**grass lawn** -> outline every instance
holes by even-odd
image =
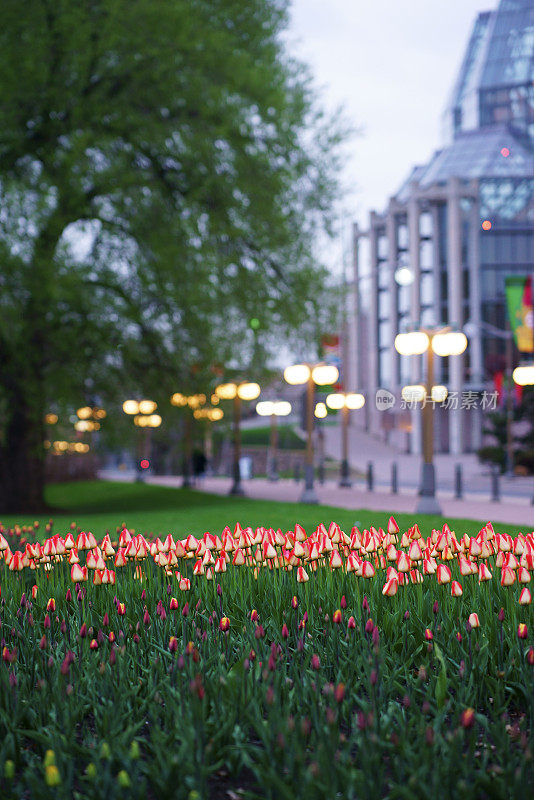
[[[227,524],[233,528],[236,522],[254,527],[260,526],[289,529],[298,521],[310,533],[321,521],[328,525],[333,519],[346,531],[356,524],[362,529],[371,525],[385,527],[390,513],[364,510],[353,511],[329,506],[316,506],[213,495],[198,491],[160,487],[136,483],[92,481],[55,484],[47,487],[46,500],[54,512],[48,515],[38,517],[42,528],[51,516],[54,521],[54,532],[62,534],[73,520],[81,529],[90,530],[98,537],[124,523],[137,532],[159,535],[171,533],[180,538],[189,533],[219,532]],[[445,520],[438,517],[420,515],[394,514],[402,530],[418,521],[423,535],[429,535],[432,528],[440,528]],[[448,519],[448,523],[458,536],[476,534],[487,521]],[[16,516],[4,516],[0,518],[4,525],[33,523],[34,516],[21,514]],[[515,536],[522,529],[517,526],[496,524],[495,529]]]

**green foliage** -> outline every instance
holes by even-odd
[[[90,3],[27,1],[22,15],[16,0],[3,2],[0,36],[0,203],[0,357],[2,364],[0,467],[4,464],[0,506],[24,500],[21,473],[31,482],[43,439],[42,416],[51,403],[126,396],[132,391],[149,391],[157,400],[178,388],[186,392],[213,380],[212,365],[232,362],[259,372],[269,352],[291,333],[294,340],[312,342],[329,311],[323,296],[326,274],[313,257],[316,233],[329,229],[343,132],[340,122],[326,118],[317,106],[307,70],[287,54],[282,36],[288,17],[284,0],[96,0]]]
[[[116,571],[116,585],[71,584],[68,563],[55,563],[52,570],[12,572],[1,561],[3,658],[0,662],[0,771],[3,796],[66,800],[92,798],[181,798],[193,800],[244,795],[251,800],[347,798],[397,798],[528,797],[534,778],[532,754],[534,716],[532,647],[533,607],[518,605],[519,587],[502,587],[498,579],[480,584],[474,574],[463,578],[464,596],[451,598],[450,588],[427,576],[423,584],[407,582],[394,597],[383,597],[380,577],[368,580],[320,564],[307,584],[297,584],[295,571],[262,568],[254,579],[252,567],[229,567],[213,581],[192,575],[192,560],[181,559],[180,571],[191,578],[191,590],[181,593],[177,580],[149,560],[141,562],[143,581],[134,578],[135,561]],[[474,609],[481,625],[467,632],[465,624]],[[529,640],[517,638],[518,623],[529,625]],[[228,633],[221,632],[219,622],[224,615],[231,621]],[[450,563],[454,579],[461,579],[456,558]],[[419,520],[423,535],[431,533],[426,519]],[[424,639],[427,627],[434,633],[431,644]],[[170,637],[176,637],[176,653],[169,648]],[[47,611],[49,598],[55,598],[55,610]],[[171,608],[171,596],[178,598],[178,608]],[[487,563],[496,572],[495,555]],[[211,530],[219,532],[227,517]]]
[[[56,530],[65,532],[73,521],[84,530],[91,530],[98,536],[125,523],[138,532],[161,536],[171,531],[177,535],[201,535],[207,530],[214,530],[237,519],[244,525],[255,527],[267,524],[282,527],[298,522],[307,528],[314,528],[322,521],[335,520],[348,531],[355,523],[362,529],[380,525],[385,528],[391,511],[376,512],[363,509],[349,510],[326,506],[309,506],[297,503],[280,503],[210,494],[204,492],[170,488],[137,483],[96,481],[53,484],[46,487],[46,499],[52,513],[35,516],[43,531],[52,514]],[[475,535],[486,521],[450,519],[448,524],[460,535]],[[430,529],[442,526],[441,517],[420,514],[418,520]],[[3,515],[0,519],[4,525],[23,524],[26,514],[13,515]],[[415,523],[412,514],[394,514],[399,524],[407,528]],[[525,528],[509,525],[505,529],[514,536]]]

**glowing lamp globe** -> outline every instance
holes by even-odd
[[[284,378],[287,383],[291,385],[297,385],[306,383],[309,379],[310,375],[310,368],[304,364],[291,365],[284,370]]]
[[[446,333],[435,334],[432,339],[432,348],[435,354],[443,357],[462,354],[465,350],[468,343],[466,335],[462,332],[455,332],[451,331]]]
[[[225,400],[230,400],[234,399],[237,393],[237,387],[235,383],[227,383],[225,384],[221,384],[215,388],[215,393],[220,399]]]
[[[514,369],[513,374],[513,379],[516,384],[520,386],[525,386],[534,385],[534,365],[524,365],[518,367]]]
[[[318,419],[325,418],[327,415],[327,408],[325,404],[326,403],[320,402],[316,404],[315,409],[315,417],[320,418]]]
[[[422,385],[408,385],[403,387],[401,394],[404,401],[408,403],[412,403],[423,402],[426,396],[426,388]]]
[[[448,391],[446,386],[440,385],[433,385],[431,391],[431,398],[433,402],[438,403],[444,403],[448,395]]]
[[[312,369],[312,378],[315,384],[323,386],[334,384],[338,380],[339,374],[337,367],[330,365],[318,365]]]
[[[271,416],[274,412],[274,403],[271,401],[259,401],[256,406],[256,411],[258,415],[263,416]]]
[[[342,409],[345,405],[345,396],[340,393],[332,393],[327,396],[326,400],[326,404],[330,409],[334,410],[338,410]]]
[[[237,391],[238,397],[242,400],[246,401],[250,401],[256,399],[260,394],[261,390],[259,384],[252,382],[248,383],[242,383],[237,387]]]
[[[157,403],[151,400],[143,400],[139,402],[139,413],[144,414],[150,415],[155,411],[157,407]]]
[[[131,415],[135,415],[139,413],[139,403],[135,400],[128,400],[123,403],[123,409],[124,413]]]
[[[275,401],[274,404],[274,408],[273,413],[277,416],[286,416],[290,414],[292,409],[291,403],[287,401]]]
[[[348,393],[345,398],[345,403],[346,407],[350,410],[359,410],[364,406],[365,402],[365,398],[363,394],[359,393]]]
[[[398,334],[395,338],[394,347],[400,355],[419,355],[427,351],[430,341],[428,336],[425,332],[419,331],[412,332]]]

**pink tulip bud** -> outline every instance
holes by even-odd
[[[186,602],[182,610],[182,616],[185,618],[187,618],[189,614],[189,604],[190,603]]]
[[[314,671],[318,671],[319,670],[321,665],[319,656],[317,654],[313,654],[311,660],[311,666]]]
[[[40,641],[39,646],[40,649],[43,650],[46,648],[47,644],[47,640],[45,635],[44,634]]]
[[[356,622],[354,616],[350,616],[348,622],[348,629],[352,630],[356,628]]]
[[[460,719],[460,723],[465,729],[469,729],[473,726],[475,719],[475,712],[473,708],[466,708],[462,713]]]
[[[498,614],[498,618],[500,622],[502,622],[504,621],[505,615],[504,608],[501,608]]]
[[[286,639],[289,637],[289,630],[286,624],[284,622],[284,625],[282,627],[282,636],[285,640]]]
[[[51,622],[50,618],[48,614],[46,614],[44,620],[44,627],[45,629],[49,629],[51,626]]]
[[[340,604],[342,610],[345,610],[347,606],[347,602],[344,594],[341,599]]]
[[[518,629],[517,633],[519,638],[522,639],[526,639],[528,636],[528,629],[526,624],[525,623],[521,623],[518,625]]]

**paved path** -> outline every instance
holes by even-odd
[[[439,494],[444,519],[455,517],[522,525],[529,530],[534,529],[534,507],[528,498],[503,497],[503,502],[495,503],[476,494],[467,493],[463,500],[455,500],[450,492],[444,491]],[[369,492],[360,486],[355,486],[351,489],[341,488],[334,482],[327,482],[323,485],[316,483],[316,493],[321,504],[348,509],[366,509],[380,511],[415,513],[417,499],[416,490],[406,490],[396,495],[383,491]],[[280,480],[274,483],[264,479],[258,478],[243,482],[246,495],[253,499],[273,500],[279,502],[299,502],[303,484],[288,480]],[[210,477],[202,480],[198,488],[206,492],[224,495],[228,493],[231,485],[231,479],[223,477]],[[179,476],[149,476],[147,482],[157,485],[177,487],[181,486],[182,480]],[[101,472],[101,477],[111,479],[134,480],[134,473]]]
[[[391,468],[394,461],[397,465],[399,486],[416,491],[420,484],[421,464],[422,460],[420,456],[400,452],[355,426],[349,426],[349,458],[350,466],[364,474],[369,461],[373,463],[375,479],[375,487],[384,491],[389,491],[391,484]],[[440,489],[453,493],[455,485],[455,470],[457,464],[461,464],[464,485],[470,493],[480,495],[480,501],[491,494],[491,475],[488,465],[481,464],[475,454],[465,454],[458,456],[447,454],[436,454],[434,458],[437,484]],[[499,481],[501,494],[530,500],[534,495],[534,476],[522,477],[500,476]],[[327,456],[339,460],[341,449],[340,429],[338,425],[324,425],[324,448]]]

